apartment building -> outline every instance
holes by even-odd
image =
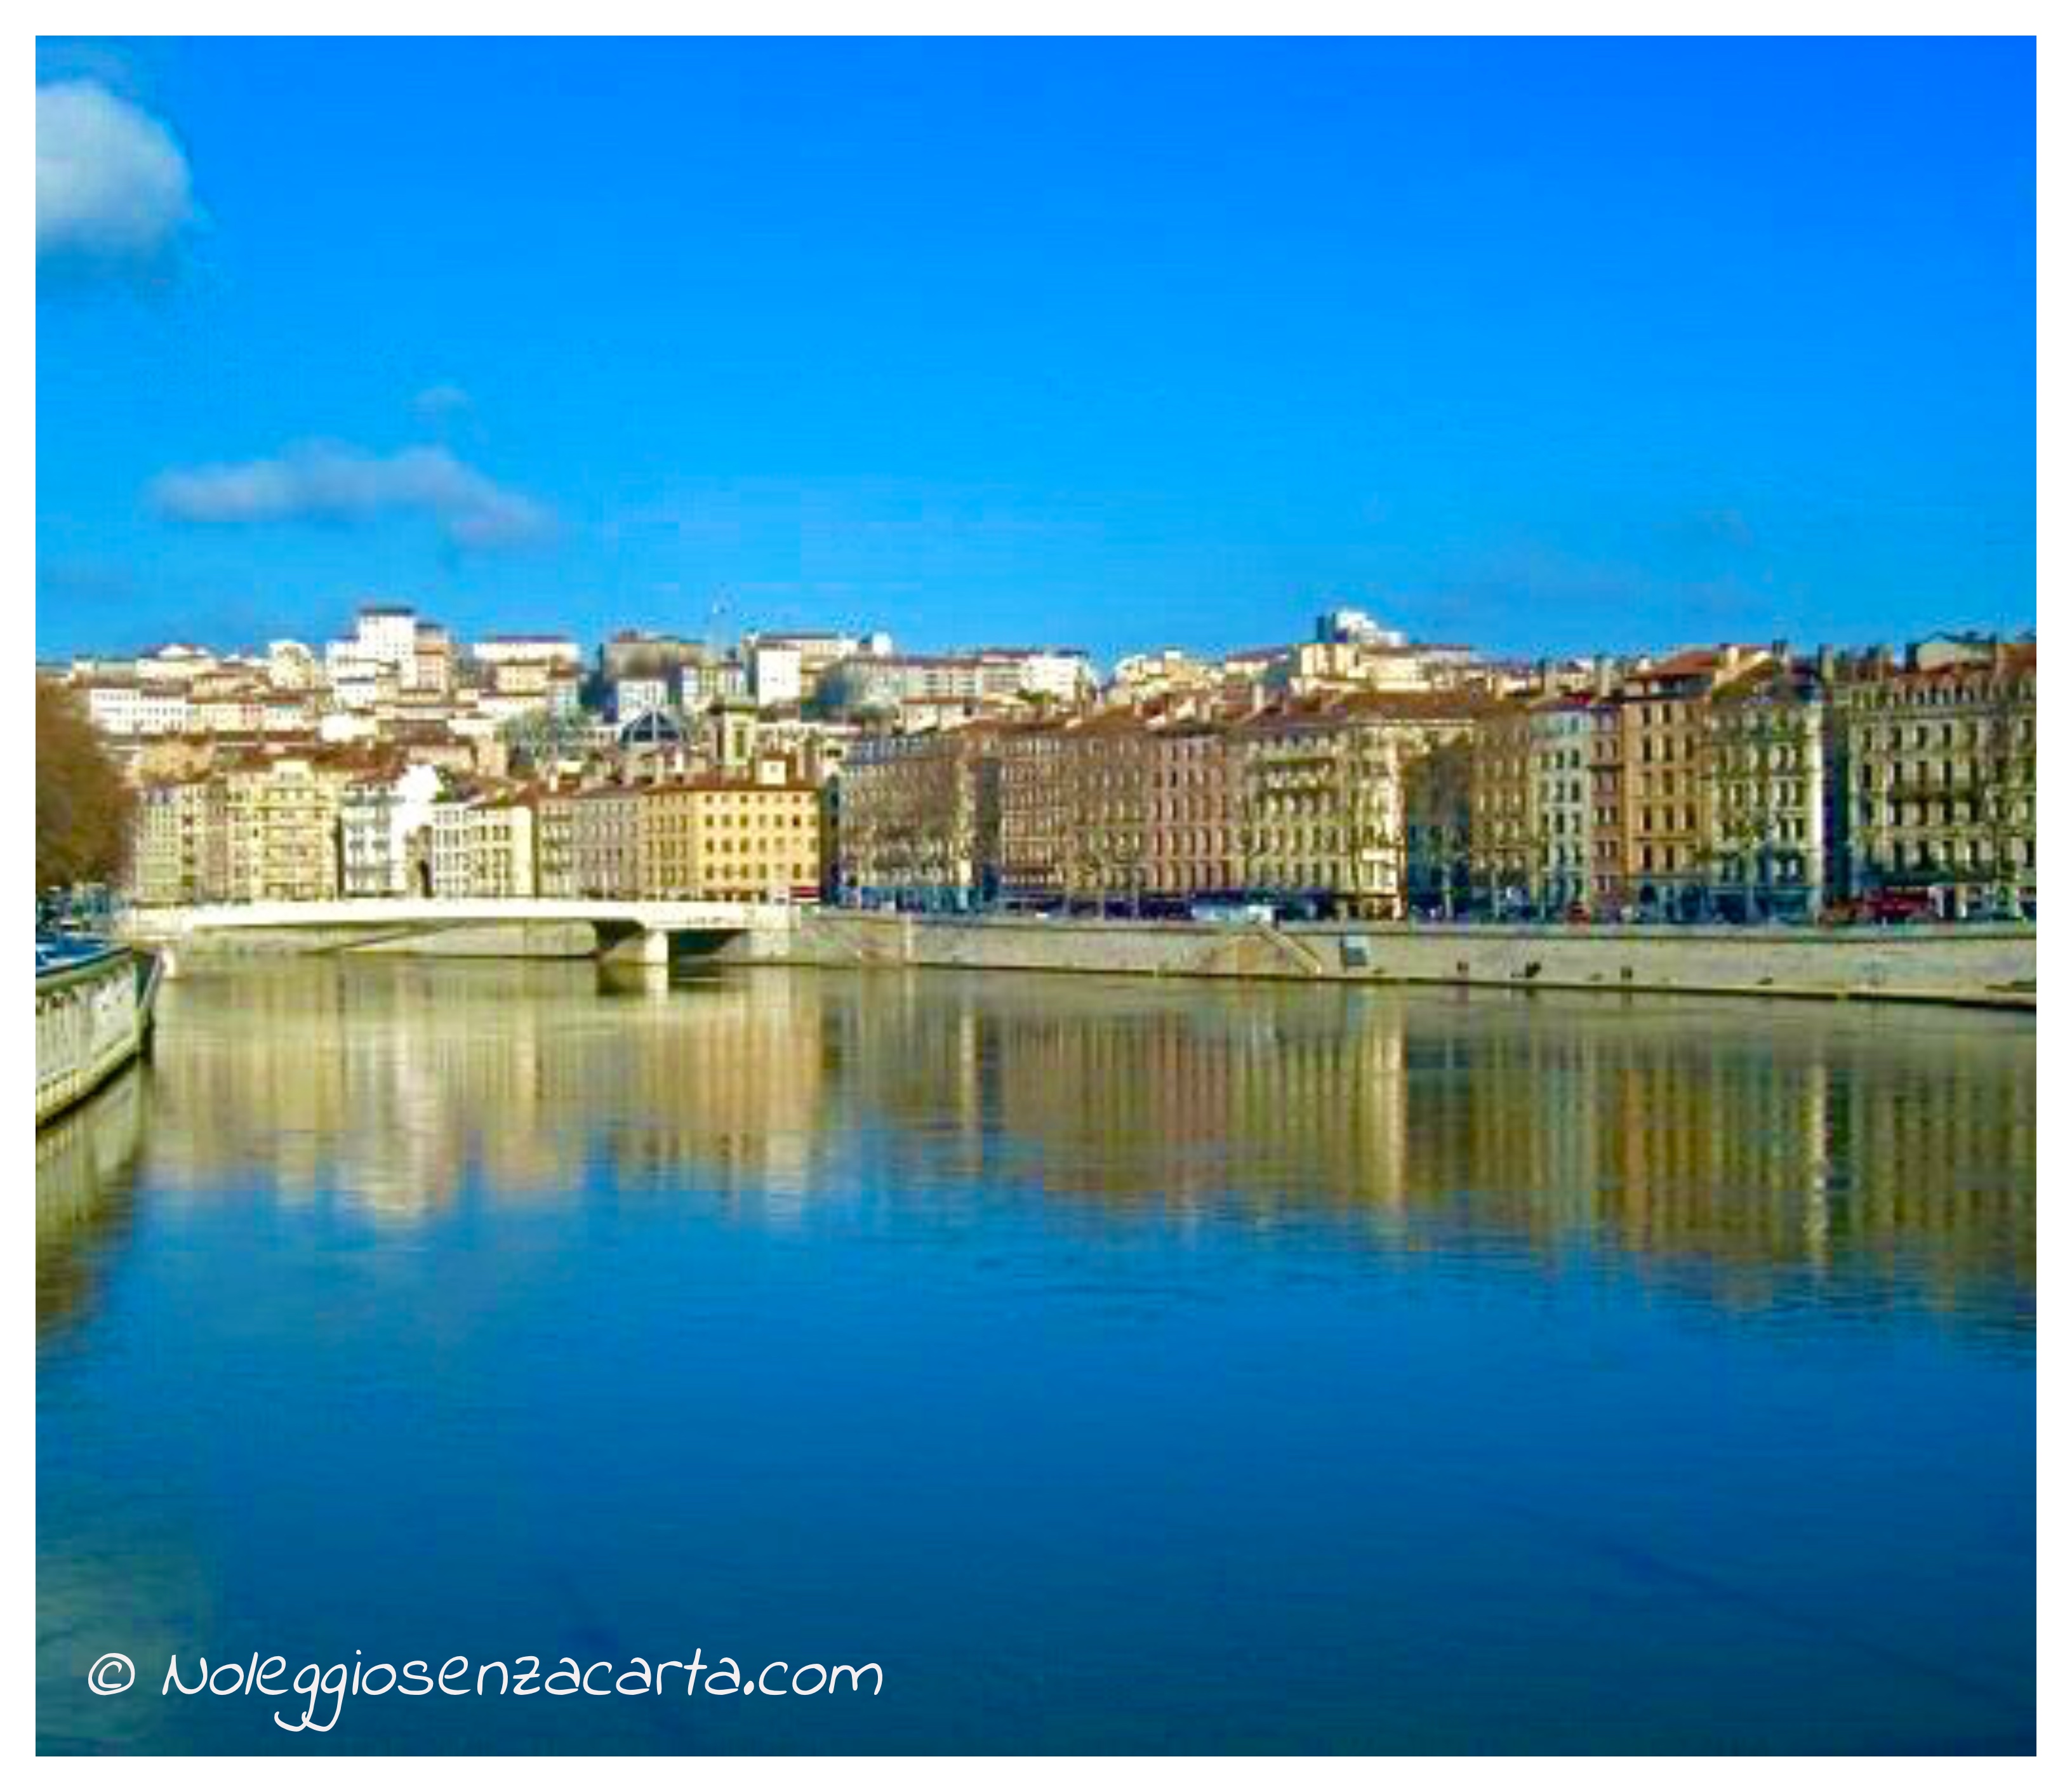
[[[430,806],[430,892],[435,898],[524,898],[536,894],[534,816],[531,803],[520,795],[503,795],[438,801]]]
[[[1236,787],[1229,730],[1213,724],[1185,720],[1154,728],[1148,733],[1143,886],[1153,896],[1172,899],[1234,894],[1243,887],[1243,853],[1235,806]]]
[[[186,689],[146,685],[133,676],[115,677],[102,675],[84,684],[83,692],[89,720],[101,733],[117,738],[180,734],[188,730],[191,709]]]
[[[1837,894],[1853,898],[1891,889],[1920,892],[1947,915],[2034,902],[2036,893],[2036,645],[1993,643],[1983,653],[1942,654],[1898,666],[1881,653],[1836,666],[1827,705]]]
[[[1560,912],[1590,900],[1593,856],[1592,755],[1593,723],[1589,697],[1576,693],[1556,693],[1536,698],[1528,707],[1531,835],[1533,848],[1531,884],[1536,902],[1544,909]]]
[[[638,807],[647,894],[704,900],[779,901],[818,898],[825,871],[820,797],[816,787],[780,777],[759,781],[707,776],[643,787]]]
[[[1410,766],[1447,742],[1471,739],[1487,711],[1486,701],[1461,693],[1375,693],[1260,712],[1234,729],[1238,821],[1245,889],[1273,897],[1304,901],[1317,910],[1375,918],[1400,915],[1408,897],[1412,841],[1406,775]]]
[[[339,886],[339,801],[343,778],[335,769],[302,756],[287,756],[258,763],[240,764],[220,777],[222,809],[221,898],[232,902],[325,900],[337,895]]]
[[[433,808],[441,794],[443,782],[435,767],[421,763],[353,778],[343,784],[339,793],[340,893],[352,898],[389,898],[432,894],[430,832]]]
[[[1781,643],[1769,657],[1723,683],[1710,694],[1705,754],[1712,906],[1737,919],[1811,919],[1820,910],[1827,871],[1826,764],[1823,690],[1815,665],[1793,660]]]
[[[1075,816],[1076,737],[1068,728],[1057,725],[1025,724],[1005,726],[999,735],[1001,886],[1010,899],[1043,902],[1064,898],[1077,868],[1067,841]]]
[[[631,786],[599,785],[542,791],[536,799],[536,883],[541,896],[601,898],[638,895],[648,890],[641,788]]]
[[[1091,698],[1096,685],[1087,656],[1075,647],[987,647],[949,655],[869,655],[849,658],[828,668],[818,678],[817,695],[829,707],[851,711],[894,713],[907,704],[955,701],[1006,709],[1028,701],[1060,709],[1075,708]]]
[[[222,820],[220,787],[206,778],[191,777],[175,781],[146,783],[139,787],[130,872],[130,899],[140,906],[186,906],[211,901],[218,896],[211,874],[220,875]]]
[[[1507,700],[1497,705],[1478,722],[1471,770],[1472,798],[1471,861],[1483,899],[1492,911],[1518,908],[1531,899],[1539,867],[1538,808],[1531,712],[1523,700]]]
[[[870,906],[896,902],[928,908],[963,909],[994,894],[1000,861],[1000,763],[997,730],[976,726],[909,734],[883,734],[859,737],[849,746],[841,768],[837,879],[845,895]]]
[[[1704,911],[1716,872],[1709,756],[1711,697],[1716,688],[1754,668],[1768,657],[1759,650],[1732,645],[1688,650],[1630,671],[1611,699],[1618,718],[1622,899],[1642,915],[1688,919]]]

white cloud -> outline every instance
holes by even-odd
[[[472,409],[472,397],[457,384],[441,381],[417,393],[411,402],[420,415],[434,421]]]
[[[159,121],[92,80],[66,80],[39,86],[36,94],[37,244],[38,255],[71,253],[107,259],[143,260],[159,253],[195,215],[189,166],[178,143]]]
[[[418,446],[384,457],[341,444],[312,443],[292,447],[277,458],[166,471],[152,483],[150,498],[162,514],[191,522],[234,524],[294,520],[347,524],[369,521],[388,513],[413,512],[431,516],[453,545],[478,549],[516,547],[541,540],[552,532],[553,516],[543,505],[504,488],[442,447]]]

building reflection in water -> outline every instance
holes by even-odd
[[[287,1200],[343,1199],[386,1221],[408,1222],[459,1199],[548,1202],[696,1187],[754,1200],[766,1223],[827,1200],[993,1200],[1018,1190],[1169,1221],[1351,1219],[1362,1237],[1393,1248],[1501,1249],[1555,1263],[1583,1248],[1676,1275],[1714,1298],[1760,1302],[1844,1284],[1855,1299],[1904,1286],[1951,1305],[1974,1280],[2021,1290],[2033,1326],[2035,1252],[2035,1033],[2028,1020],[1959,1012],[1477,994],[746,970],[664,988],[603,980],[588,965],[295,960],[199,972],[169,992],[145,1146],[154,1180],[202,1198],[263,1181]]]
[[[38,1133],[36,1154],[36,1311],[39,1339],[72,1323],[92,1300],[96,1262],[105,1252],[118,1247],[132,1221],[132,1200],[147,1097],[149,1070],[134,1068],[119,1075],[85,1104]]]

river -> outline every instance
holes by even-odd
[[[196,968],[164,991],[154,1058],[39,1141],[37,1230],[38,1731],[43,1751],[2028,1751],[2036,1745],[2036,1046],[2029,1017],[1771,1003],[747,969],[669,985],[575,965],[294,959]],[[661,1693],[448,1695],[160,1692],[169,1659],[319,1667],[498,1662],[652,1663],[879,1666],[817,1696]],[[134,1659],[137,1684],[97,1697],[86,1673],[108,1651]]]

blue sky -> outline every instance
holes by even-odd
[[[576,43],[39,42],[38,646],[46,656],[194,637],[223,645],[335,632],[361,600],[410,601],[460,630],[657,628],[876,625],[923,647],[1003,639],[1212,647],[1289,639],[1329,602],[1357,602],[1416,635],[1525,654],[1725,639],[1891,640],[1944,627],[2033,627],[2036,611],[2035,61],[2029,42]]]

